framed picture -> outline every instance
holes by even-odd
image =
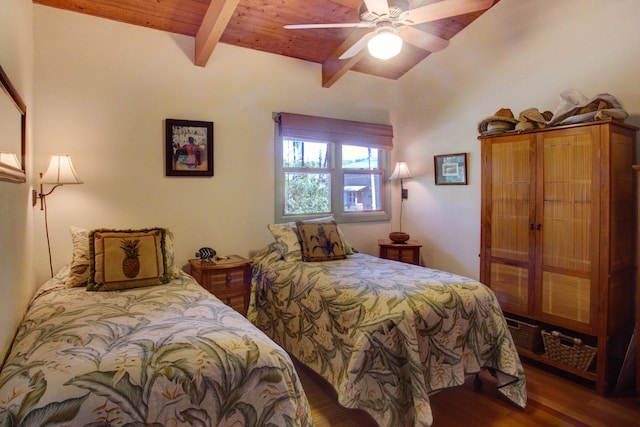
[[[455,153],[457,154],[438,155],[434,156],[434,165],[435,185],[467,185],[467,180],[466,153]]]
[[[166,176],[214,176],[213,161],[213,122],[166,119],[165,145],[166,155]]]

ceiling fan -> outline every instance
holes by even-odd
[[[415,8],[410,10],[408,0],[365,0],[359,9],[360,22],[356,23],[298,24],[283,26],[287,29],[346,28],[373,28],[371,32],[367,33],[344,52],[338,59],[346,59],[355,56],[367,45],[372,56],[382,59],[388,59],[398,54],[402,47],[403,39],[413,45],[431,52],[435,52],[443,49],[449,44],[447,40],[411,27],[414,25],[488,9],[493,4],[494,0],[444,0]]]

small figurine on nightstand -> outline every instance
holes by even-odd
[[[199,249],[197,253],[196,252],[195,257],[200,259],[202,263],[208,264],[212,264],[213,263],[213,259],[216,255],[217,252],[213,249],[208,247],[204,247]]]

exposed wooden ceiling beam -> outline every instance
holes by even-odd
[[[355,41],[358,35],[341,45],[355,29],[345,28],[297,30],[293,31],[283,28],[287,24],[305,23],[358,22],[358,9],[363,0],[136,0],[30,0],[35,4],[48,6],[195,38],[193,60],[194,66],[206,66],[217,45],[222,42],[231,45],[313,62],[322,65],[321,81],[324,87],[330,87],[348,70],[394,80],[398,79],[432,53],[444,47],[444,43],[435,46],[431,43],[413,41],[407,31],[403,36],[407,43],[400,54],[389,61],[378,60],[365,53],[343,61],[337,58]],[[414,26],[416,32],[428,33],[447,41],[483,14],[483,10],[456,16],[447,16],[452,13],[459,13],[479,7],[490,7],[500,0],[413,0],[414,4],[429,3],[429,10],[442,19]]]
[[[349,70],[354,67],[367,52],[366,47],[353,57],[342,60],[338,59],[343,53],[361,38],[371,30],[365,29],[357,29],[345,40],[331,56],[322,63],[322,85],[325,89],[330,87]]]
[[[232,16],[240,0],[212,0],[208,8],[196,35],[195,40],[195,50],[194,61],[195,65],[205,67],[213,51]]]

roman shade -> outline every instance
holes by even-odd
[[[274,119],[278,124],[279,136],[294,139],[298,138],[305,141],[323,141],[375,148],[390,151],[393,147],[393,129],[391,125],[378,124],[312,116],[281,112],[275,115]]]

